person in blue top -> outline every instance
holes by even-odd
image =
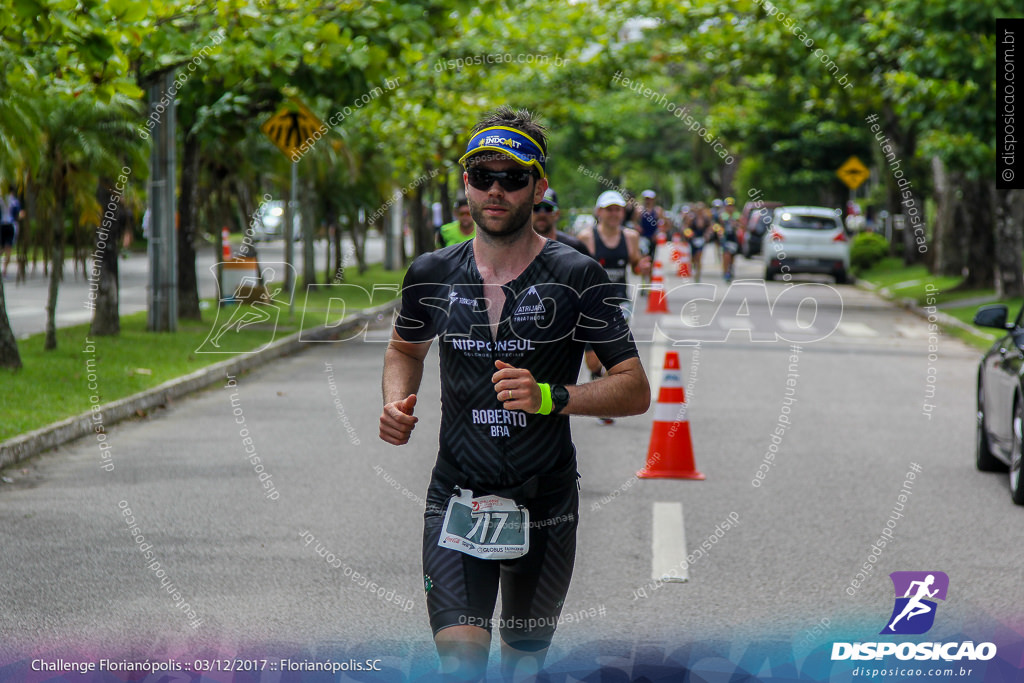
[[[604,270],[592,259],[557,241],[545,239],[531,228],[531,213],[546,191],[546,134],[531,112],[505,106],[485,115],[472,132],[463,158],[465,191],[477,230],[474,240],[417,257],[409,268],[402,289],[401,307],[384,360],[380,438],[394,446],[407,443],[417,422],[414,412],[427,349],[436,337],[440,346],[441,412],[439,451],[427,492],[422,553],[427,609],[444,676],[479,681],[485,674],[497,593],[500,588],[503,608],[498,622],[504,675],[531,675],[541,669],[568,589],[574,561],[579,502],[575,453],[567,415],[632,415],[647,411],[651,389],[620,308],[606,303],[609,283]],[[584,345],[590,343],[609,371],[600,381],[576,385]]]
[[[654,190],[648,189],[641,193],[643,204],[638,213],[638,230],[640,237],[640,248],[641,254],[654,260],[657,241],[658,230],[665,228],[664,211],[656,202],[656,194]],[[650,272],[641,277],[644,284],[650,284]],[[647,294],[642,290],[642,296]]]
[[[21,205],[14,193],[8,189],[4,194],[0,194],[0,250],[3,254],[2,277],[6,278],[12,250],[17,234],[17,222],[22,212]]]

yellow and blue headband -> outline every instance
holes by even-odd
[[[465,167],[467,160],[472,156],[484,151],[494,151],[507,156],[523,166],[536,168],[542,178],[546,178],[545,164],[546,158],[543,148],[534,139],[522,132],[508,127],[496,126],[483,129],[474,135],[468,143],[466,153],[459,159],[459,163]]]

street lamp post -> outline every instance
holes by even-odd
[[[149,196],[150,230],[148,245],[149,273],[147,330],[157,332],[174,332],[177,326],[177,246],[175,214],[176,187],[175,96],[173,91],[174,71],[169,70],[158,77],[149,87],[150,119],[157,123],[152,132],[150,192]]]

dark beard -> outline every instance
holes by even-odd
[[[532,203],[526,202],[517,208],[509,207],[510,211],[504,221],[504,226],[496,231],[485,226],[485,217],[483,213],[483,205],[476,205],[473,201],[469,201],[470,210],[478,230],[491,241],[496,242],[511,243],[516,241],[522,236],[524,228],[532,230]]]

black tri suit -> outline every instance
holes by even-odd
[[[571,579],[579,505],[576,456],[567,416],[530,414],[503,409],[491,380],[497,359],[530,371],[538,383],[573,385],[577,380],[585,344],[589,343],[606,368],[639,355],[616,298],[618,293],[597,261],[551,239],[516,279],[504,284],[505,300],[496,338],[492,338],[482,280],[470,241],[419,256],[412,264],[403,283],[401,311],[394,329],[407,342],[439,341],[442,412],[438,458],[427,490],[423,549],[424,583],[432,632],[464,623],[490,628],[500,582],[503,609],[499,624],[504,642],[524,651],[548,647]],[[472,489],[474,497],[493,493],[516,501],[530,510],[529,552],[513,560],[480,559],[437,544],[448,499],[461,489]]]

